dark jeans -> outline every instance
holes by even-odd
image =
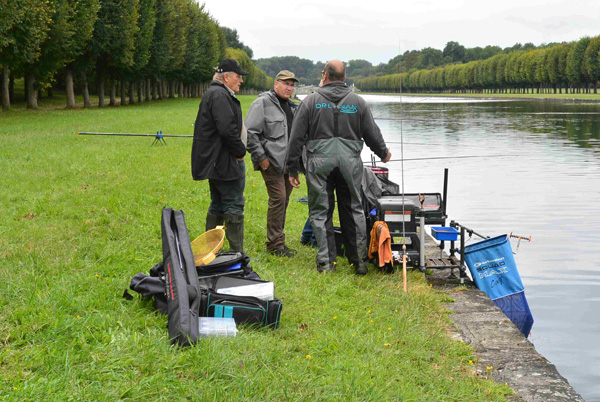
[[[266,170],[261,170],[262,175],[266,186],[269,197],[266,228],[268,241],[265,243],[269,252],[283,249],[285,245],[285,235],[284,231],[286,216],[286,212],[290,196],[293,188],[288,179],[288,174],[279,173],[271,164]]]
[[[300,241],[302,244],[309,245],[313,247],[317,246],[315,235],[310,222],[310,218],[309,217],[306,221],[306,222],[302,231],[302,233]]]
[[[217,216],[224,216],[225,214],[238,215],[243,215],[245,200],[243,193],[245,188],[245,161],[239,161],[238,164],[240,169],[244,174],[243,178],[235,180],[225,180],[227,181],[209,179],[209,184],[211,196],[211,202],[208,211],[210,213]]]

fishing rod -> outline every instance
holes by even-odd
[[[472,158],[493,157],[497,157],[514,156],[512,155],[464,155],[462,156],[433,157],[421,158],[406,158],[389,160],[387,163],[392,162],[417,161],[422,160],[426,160],[449,159],[457,159]],[[363,160],[363,164],[369,164],[372,162],[364,162]]]
[[[146,136],[153,137],[173,137],[192,138],[194,135],[174,135],[162,134],[162,131],[160,131],[155,134],[148,134],[126,133],[109,133],[87,132],[78,132],[78,135],[93,135],[116,136],[129,136],[148,137]]]
[[[163,134],[161,129],[154,134],[130,133],[110,133],[88,132],[78,132],[78,135],[90,135],[113,136],[122,136],[145,137],[154,137],[154,141],[152,142],[151,147],[157,143],[166,145],[166,141],[165,141],[164,137],[171,137],[192,138],[192,135],[173,135]]]
[[[429,122],[437,121],[450,122],[454,124],[467,124],[467,122],[459,121],[450,121],[447,119],[425,119],[409,118],[403,120],[408,121]],[[400,121],[402,120],[398,118],[388,117],[374,117],[374,120],[383,120],[396,121]]]

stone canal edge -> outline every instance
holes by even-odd
[[[576,401],[584,401],[550,361],[536,351],[534,346],[489,298],[485,293],[479,290],[469,278],[465,278],[464,284],[460,284],[459,279],[449,279],[450,269],[434,270],[426,275],[426,280],[436,289],[443,291],[454,301],[446,304],[453,324],[449,334],[452,338],[472,346],[478,359],[473,366],[474,373],[490,377],[498,383],[506,384],[517,394],[509,399],[513,401],[551,402]],[[426,237],[426,255],[430,256],[439,255],[439,249],[432,238]],[[454,272],[458,277],[458,269]]]

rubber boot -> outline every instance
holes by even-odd
[[[243,242],[244,214],[225,214],[224,218],[225,220],[225,228],[226,236],[229,242],[230,247],[230,251],[238,251],[243,252]]]
[[[224,217],[212,214],[209,212],[206,217],[206,222],[205,231],[208,231],[212,229],[216,228],[216,226],[223,225],[224,221]]]

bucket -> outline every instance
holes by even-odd
[[[508,235],[503,235],[491,238],[466,246],[464,250],[465,257],[465,261],[478,288],[486,293],[491,300],[493,300],[523,291],[524,287],[517,269],[513,255]]]
[[[225,236],[225,232],[222,226],[217,227],[204,233],[191,242],[192,251],[194,255],[195,265],[199,266],[207,264],[213,261],[216,255],[223,246]]]

